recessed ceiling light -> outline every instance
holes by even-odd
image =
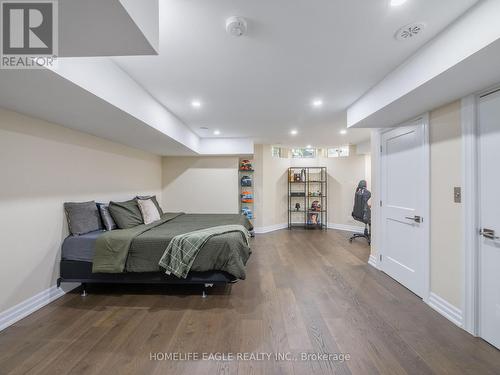
[[[399,6],[405,3],[408,0],[391,0],[390,5],[394,7],[397,6]]]
[[[317,108],[322,106],[323,104],[323,100],[319,99],[314,99],[312,102],[313,107],[316,107]]]
[[[214,130],[213,134],[216,135],[220,135],[221,132],[218,130]]]
[[[347,134],[347,130],[344,129],[340,131],[340,134],[343,135]]]
[[[193,100],[191,103],[192,107],[196,108],[200,108],[201,106],[201,101],[197,100]]]
[[[298,131],[294,129],[295,130],[291,130],[290,133],[292,135],[297,135],[298,133]]]

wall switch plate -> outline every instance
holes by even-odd
[[[457,203],[461,203],[461,187],[454,187],[454,202]]]

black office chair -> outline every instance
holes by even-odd
[[[356,233],[348,240],[351,242],[356,238],[363,238],[367,239],[369,245],[371,242],[371,210],[368,202],[371,197],[371,192],[366,188],[367,184],[365,180],[361,180],[359,183],[355,193],[354,206],[352,214],[352,217],[356,220],[365,224],[364,233]]]

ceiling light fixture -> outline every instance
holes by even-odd
[[[340,129],[340,134],[343,135],[347,134],[347,130],[343,129],[341,131]]]
[[[196,108],[200,108],[201,106],[201,101],[197,100],[193,100],[191,103],[192,107]]]
[[[320,107],[323,105],[323,100],[319,99],[314,99],[312,102],[313,107],[319,108]]]
[[[311,149],[313,147],[311,145],[307,145],[306,147],[307,149]]]
[[[221,132],[218,130],[214,130],[213,134],[216,135],[220,135]]]
[[[405,3],[408,0],[391,0],[390,5],[394,7],[399,6]]]
[[[290,133],[292,135],[297,135],[298,133],[298,131],[294,129],[295,130],[291,130]]]

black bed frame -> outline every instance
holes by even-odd
[[[168,275],[163,272],[111,273],[92,273],[92,263],[83,261],[65,260],[61,260],[60,265],[60,277],[57,281],[58,288],[62,282],[77,282],[82,284],[82,295],[86,296],[86,288],[87,284],[155,284],[202,285],[204,288],[201,296],[206,297],[206,288],[216,285],[225,285],[237,282],[236,278],[228,273],[221,271],[190,272],[184,280],[172,275]]]

